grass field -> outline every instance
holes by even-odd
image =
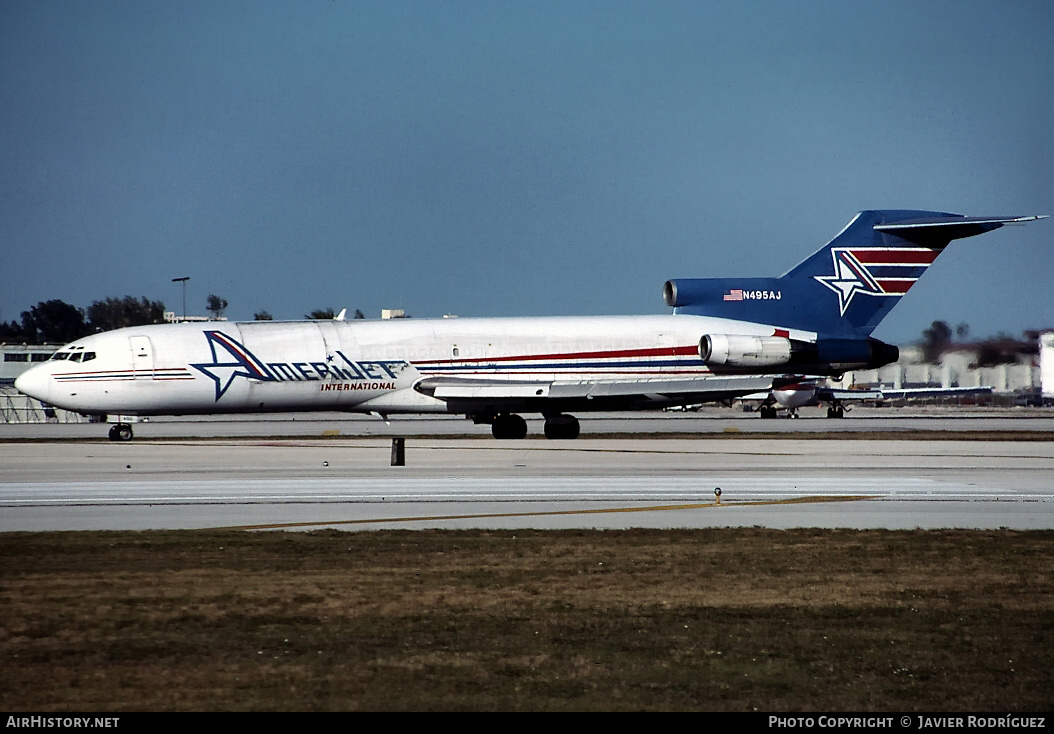
[[[0,709],[25,711],[236,710],[661,710],[806,711],[1051,711],[1054,702],[1054,532],[711,529],[687,531],[430,531],[274,533],[218,532],[0,533]]]

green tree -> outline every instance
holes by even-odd
[[[210,294],[207,299],[207,309],[213,316],[213,318],[218,319],[223,316],[228,306],[228,302],[225,300],[213,294]]]
[[[925,361],[929,363],[933,363],[937,361],[943,351],[951,341],[952,331],[951,327],[944,321],[934,321],[929,328],[924,330],[921,345]]]
[[[129,295],[122,298],[109,297],[103,300],[93,301],[87,312],[88,324],[92,331],[106,331],[125,327],[163,323],[164,303],[157,301],[151,301],[144,297],[138,299]]]
[[[273,316],[265,310],[262,310],[254,314],[254,320],[259,321],[269,321],[273,320]]]
[[[7,343],[19,343],[29,341],[29,337],[24,333],[21,323],[14,321],[9,322],[0,322],[0,342]]]
[[[317,309],[304,316],[306,319],[317,320],[332,320],[335,316],[335,312],[333,308],[328,308],[324,309]]]
[[[51,343],[66,344],[92,332],[86,322],[84,311],[60,300],[50,300],[38,304],[22,314],[22,330],[26,341],[34,344]]]

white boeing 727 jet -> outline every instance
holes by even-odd
[[[683,279],[667,281],[662,293],[673,314],[646,316],[513,318],[427,320],[188,323],[131,327],[84,337],[60,349],[50,361],[31,368],[16,380],[18,390],[43,402],[83,414],[135,416],[303,411],[342,411],[380,414],[454,413],[490,424],[495,438],[523,438],[528,430],[521,413],[542,413],[547,438],[577,438],[580,428],[574,412],[655,409],[738,397],[795,383],[804,376],[836,375],[850,369],[872,369],[897,360],[897,348],[869,337],[872,330],[951,241],[1041,217],[971,217],[927,211],[882,210],[861,212],[831,242],[780,278]],[[120,422],[109,430],[112,440],[131,440],[132,428]]]

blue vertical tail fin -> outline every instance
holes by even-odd
[[[940,212],[905,210],[874,210],[861,212],[829,243],[779,278],[749,278],[683,279],[667,281],[663,291],[666,302],[678,312],[765,323],[819,333],[858,338],[868,336],[952,240],[988,232],[1007,224],[1031,221],[1043,217],[970,217]]]

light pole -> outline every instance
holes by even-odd
[[[185,276],[178,278],[173,278],[171,282],[182,282],[183,309],[183,321],[186,322],[186,283],[189,279],[189,276]]]

